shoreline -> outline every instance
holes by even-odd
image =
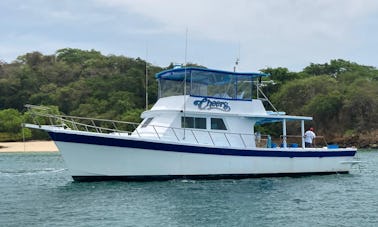
[[[0,142],[0,153],[11,152],[58,152],[58,149],[53,141],[27,141],[25,142]]]
[[[25,142],[0,142],[0,153],[13,152],[60,152],[53,141],[27,141]],[[377,143],[372,143],[374,144],[368,144],[371,146],[361,146],[357,148],[359,149],[376,149],[378,148]],[[358,144],[352,143],[343,143],[339,141],[337,142],[340,142],[336,144],[340,144],[344,147],[349,147],[357,145]]]

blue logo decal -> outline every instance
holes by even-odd
[[[205,110],[218,109],[223,111],[228,112],[232,109],[231,108],[228,103],[228,102],[217,101],[213,101],[205,97],[201,100],[195,100],[193,104],[197,106],[201,110]]]

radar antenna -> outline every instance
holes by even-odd
[[[237,56],[235,63],[233,71],[234,70],[235,73],[236,71],[236,69],[239,63],[240,59],[240,42],[238,45],[238,58]]]
[[[236,69],[239,63],[239,60],[241,59],[237,58],[235,62],[234,68],[234,72],[236,72]]]

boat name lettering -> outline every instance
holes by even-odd
[[[228,102],[217,101],[211,100],[207,98],[203,98],[202,100],[195,100],[193,104],[197,106],[200,110],[204,110],[217,109],[227,112],[231,110],[231,108],[228,103]]]

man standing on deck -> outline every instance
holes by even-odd
[[[310,129],[306,131],[304,135],[305,139],[305,147],[313,147],[313,141],[316,137],[316,135],[313,131],[315,130],[311,127]]]

